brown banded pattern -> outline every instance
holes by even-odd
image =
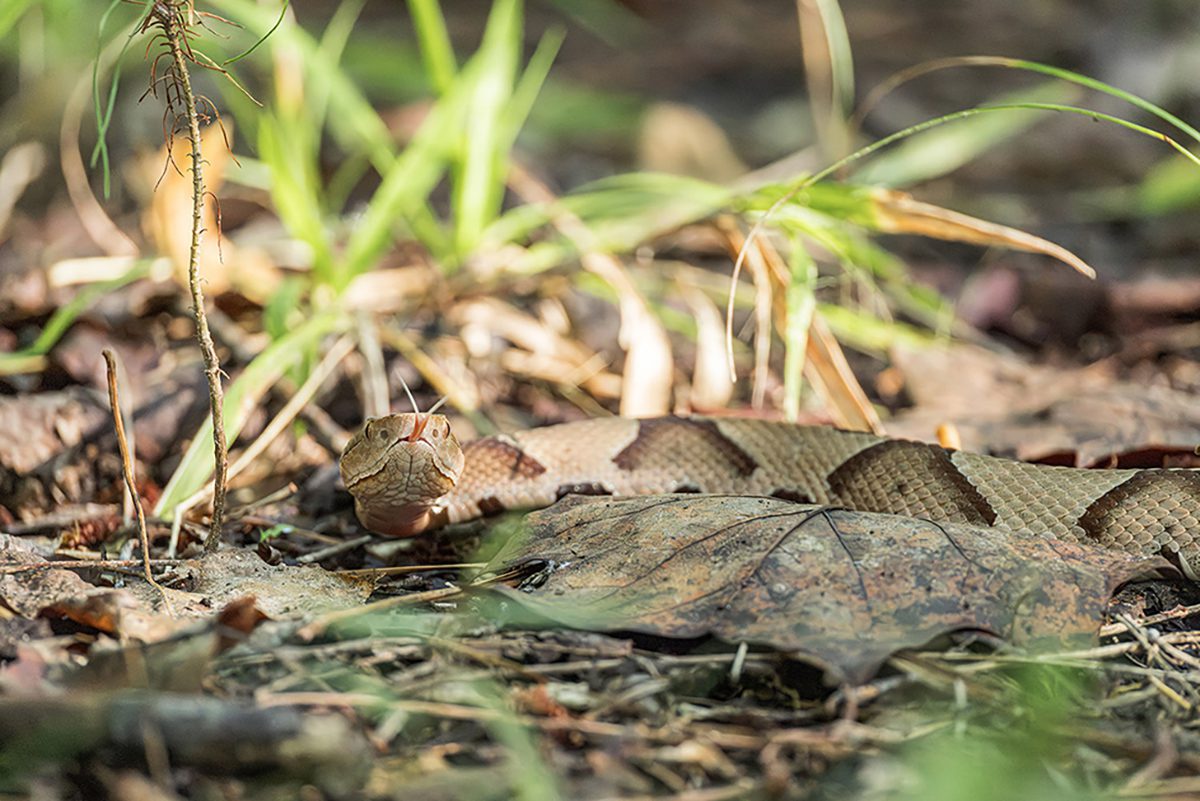
[[[499,437],[488,437],[467,444],[462,450],[467,461],[485,462],[499,466],[513,478],[527,479],[536,477],[546,472],[545,467],[519,447]]]
[[[665,417],[639,420],[637,437],[613,457],[612,461],[622,470],[631,471],[647,469],[654,470],[660,465],[677,464],[680,453],[687,453],[713,464],[727,464],[735,476],[750,476],[758,466],[757,461],[736,443],[725,436],[712,420],[692,418]]]
[[[1172,470],[1142,469],[1094,501],[1077,521],[1077,525],[1088,538],[1106,547],[1128,550],[1140,544],[1145,551],[1152,551],[1154,546],[1176,552],[1187,545],[1200,545],[1200,475],[1191,470]]]
[[[989,526],[996,521],[996,511],[954,464],[945,450],[935,446],[899,440],[884,440],[850,457],[828,476],[831,495],[851,509]]]

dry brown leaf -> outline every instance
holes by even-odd
[[[206,282],[205,291],[215,296],[233,288],[256,302],[265,304],[282,280],[282,275],[263,251],[250,248],[238,248],[227,238],[220,238],[214,199],[224,181],[225,172],[232,157],[220,126],[214,124],[202,129],[201,148],[206,195],[204,200],[203,231],[199,253],[199,271]],[[165,146],[154,155],[142,158],[139,172],[145,188],[154,190],[148,195],[143,224],[157,251],[169,257],[174,265],[176,280],[186,287],[190,251],[193,192],[189,141],[186,136],[175,136],[169,153]],[[232,125],[227,121],[224,127],[232,138]]]
[[[1126,555],[1045,538],[1022,537],[1000,530],[803,506],[765,497],[676,495],[601,501],[570,500],[530,516],[530,536],[497,556],[496,565],[533,560],[551,565],[545,583],[532,592],[505,591],[528,610],[579,629],[631,630],[684,639],[710,634],[728,641],[757,643],[804,654],[842,680],[864,682],[893,651],[919,646],[956,629],[983,629],[1030,648],[1095,640],[1106,604],[1118,583],[1168,567],[1162,559],[1138,560]]]
[[[131,594],[123,590],[92,586],[70,570],[60,569],[32,569],[25,571],[0,574],[0,606],[6,607],[18,615],[30,619],[41,617],[64,618],[109,634],[123,633],[124,617],[137,607],[137,602]],[[35,566],[46,561],[16,538],[0,533],[0,566]]]
[[[1095,271],[1079,257],[1057,244],[1017,229],[986,221],[917,200],[907,193],[889,189],[876,189],[871,192],[875,224],[879,230],[890,233],[913,234],[937,239],[1000,247],[1047,255],[1065,263],[1084,275],[1095,278]]]
[[[622,322],[618,342],[626,351],[619,414],[628,417],[646,417],[659,416],[669,412],[674,370],[674,364],[670,342],[662,326],[639,296],[623,294],[620,305]]]
[[[893,347],[893,360],[904,376],[905,389],[916,405],[887,423],[887,431],[893,436],[933,442],[938,426],[951,422],[958,429],[964,449],[1010,456],[1025,460],[1040,460],[1050,456],[1072,456],[1062,464],[1112,466],[1105,460],[1114,455],[1155,448],[1191,450],[1200,440],[1200,417],[1193,394],[1168,387],[1116,379],[1103,365],[1072,369],[1031,364],[1022,359],[971,345],[959,344],[948,347],[912,349]],[[1160,461],[1135,466],[1164,466]]]

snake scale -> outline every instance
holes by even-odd
[[[931,520],[1000,527],[1017,532],[1095,544],[1144,556],[1163,555],[1194,580],[1200,573],[1200,469],[1081,469],[1030,464],[862,433],[749,419],[711,418],[595,419],[482,438],[460,447],[443,415],[404,413],[369,420],[346,446],[339,463],[344,483],[354,497],[357,516],[369,530],[401,537],[510,509],[543,507],[570,493],[619,496],[687,492],[758,495]]]

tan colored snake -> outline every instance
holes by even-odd
[[[597,419],[484,438],[460,448],[444,415],[408,413],[370,420],[345,448],[340,464],[343,481],[354,497],[358,517],[368,529],[402,537],[511,509],[542,507],[569,493],[622,496],[680,492],[725,493],[768,496],[863,511],[988,526],[1094,544],[1139,555],[1163,555],[1194,579],[1200,574],[1200,471],[1187,469],[1095,470],[1036,465],[866,434],[748,419],[714,418]]]

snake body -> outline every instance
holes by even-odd
[[[1200,576],[1200,469],[1081,469],[1030,464],[868,434],[750,419],[710,418],[596,419],[477,439],[460,448],[442,415],[399,414],[368,421],[342,452],[341,473],[366,528],[400,537],[510,509],[543,507],[570,493],[621,496],[684,492],[756,495],[948,522],[965,523],[1094,544],[1143,556],[1163,555],[1193,580]]]

